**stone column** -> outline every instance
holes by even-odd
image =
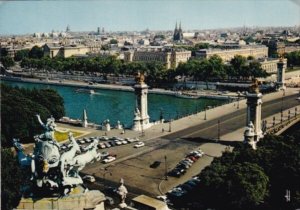
[[[147,100],[148,88],[147,84],[144,83],[144,76],[139,74],[136,80],[137,80],[137,82],[134,86],[136,98],[136,108],[134,122],[133,130],[141,131],[142,129],[146,129],[150,127],[151,125],[151,123],[149,121],[150,118],[148,114],[148,102]]]
[[[83,113],[83,118],[82,123],[82,127],[85,127],[85,129],[88,125],[87,118],[88,120],[86,111],[84,108]]]
[[[277,83],[276,81],[277,90],[282,90],[286,89],[285,82],[285,68],[286,70],[287,61],[286,59],[280,58],[279,62],[277,64]]]
[[[258,87],[255,87],[255,89],[246,94],[247,100],[247,117],[246,126],[248,131],[251,130],[251,132],[245,132],[244,134],[244,138],[245,136],[244,142],[248,143],[253,147],[251,148],[256,149],[256,144],[259,140],[259,139],[263,137],[263,133],[261,127],[261,112],[262,98],[262,94],[258,91]],[[251,137],[251,138],[248,137],[252,136]]]

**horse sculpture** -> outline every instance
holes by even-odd
[[[78,171],[80,171],[84,168],[86,164],[95,160],[100,160],[101,156],[101,155],[97,153],[97,148],[98,140],[94,140],[93,144],[92,142],[91,145],[91,149],[86,152],[83,154],[79,155],[74,158],[73,163],[76,166],[78,166]]]
[[[80,147],[77,143],[72,134],[73,133],[69,133],[69,140],[70,140],[72,144],[72,148],[68,151],[62,154],[60,158],[61,166],[61,171],[64,177],[69,175],[66,173],[65,165],[72,162],[72,161],[76,154],[76,152],[81,152]]]

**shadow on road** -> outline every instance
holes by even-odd
[[[181,138],[188,141],[190,141],[200,143],[213,143],[220,144],[226,146],[236,147],[238,145],[242,143],[239,141],[234,141],[222,140],[212,139],[197,137],[187,137],[185,138]]]

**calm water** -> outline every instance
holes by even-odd
[[[109,119],[113,125],[119,120],[127,126],[131,126],[134,114],[135,102],[135,96],[133,92],[105,90],[95,90],[96,93],[91,95],[86,93],[75,93],[76,87],[70,87],[51,85],[47,85],[30,83],[14,82],[2,81],[3,83],[25,88],[36,88],[40,89],[45,88],[49,88],[57,90],[59,94],[63,97],[66,112],[66,116],[77,119],[82,117],[83,108],[87,110],[88,120],[98,124],[102,123],[104,119]],[[148,112],[151,121],[158,120],[161,112],[161,110],[165,119],[175,119],[179,116],[186,115],[189,113],[194,113],[198,110],[203,110],[206,105],[212,106],[219,105],[226,102],[226,101],[208,99],[184,99],[166,95],[148,94],[148,105],[149,109]]]

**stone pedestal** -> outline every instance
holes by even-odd
[[[276,86],[277,90],[284,90],[286,89],[285,82],[285,71],[287,63],[286,59],[280,59],[280,60],[277,64],[277,79]]]
[[[78,210],[91,209],[104,210],[105,208],[104,207],[105,195],[99,191],[95,190],[85,192],[79,192],[73,193],[65,197],[42,198],[40,199],[26,198],[22,198],[17,208],[15,209],[22,210],[29,210],[27,209],[36,210],[41,210],[39,209],[48,210]]]
[[[84,108],[83,113],[82,126],[83,127],[85,128],[88,127],[87,116],[86,110]]]
[[[247,127],[251,126],[252,129],[251,134],[251,140],[244,133],[245,138],[245,139],[249,139],[247,142],[255,142],[255,143],[259,141],[259,139],[263,137],[263,133],[261,127],[261,114],[262,98],[262,94],[258,92],[259,93],[254,93],[247,93],[246,98],[247,96],[247,116],[246,125]],[[255,146],[251,145],[255,150],[256,146],[255,144]]]

